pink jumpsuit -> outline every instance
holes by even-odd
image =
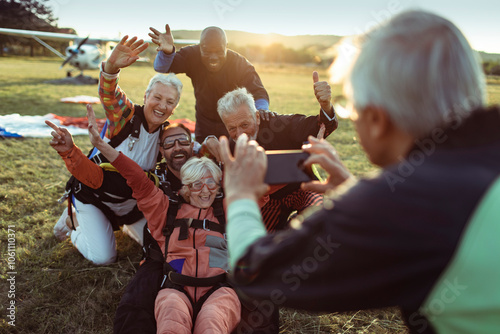
[[[158,333],[192,333],[192,327],[195,333],[230,333],[240,321],[241,305],[235,291],[228,287],[221,287],[214,292],[204,303],[196,319],[196,323],[192,323],[193,308],[186,294],[175,289],[167,288],[160,290],[155,302],[155,313]],[[210,277],[225,273],[228,268],[228,257],[226,240],[219,232],[189,228],[187,239],[178,240],[180,227],[176,227],[169,238],[167,261],[178,272],[184,275],[195,277]],[[139,207],[147,220],[151,233],[164,253],[165,237],[161,231],[165,225],[169,203],[169,197],[151,181],[147,177],[140,167],[121,153],[118,158],[112,163],[127,180]],[[178,210],[177,219],[186,218],[205,219],[218,223],[212,208],[203,209],[187,204],[181,204]],[[184,286],[185,291],[195,303],[212,287],[196,287]]]

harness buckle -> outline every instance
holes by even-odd
[[[78,183],[73,192],[75,194],[76,194],[81,191],[82,188],[81,183],[82,182],[78,182]]]
[[[66,190],[58,201],[59,204],[63,203],[69,196],[70,192],[70,190]]]
[[[160,286],[160,288],[163,288],[164,287],[164,283],[166,282],[168,276],[165,274],[163,278],[162,282]]]
[[[128,144],[129,150],[130,151],[132,151],[133,148],[135,143],[140,140],[139,139],[139,138],[134,137],[131,135],[129,135],[130,140]]]
[[[99,165],[103,162],[102,161],[100,154],[97,154],[95,155],[90,159],[96,164]]]
[[[206,223],[207,219],[204,219],[203,222],[203,230],[207,231],[211,231],[210,230],[206,225]]]

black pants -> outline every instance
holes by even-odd
[[[242,303],[242,308],[241,321],[232,334],[279,334],[279,308],[276,306],[270,306],[271,302],[256,301],[252,302],[246,301]]]
[[[155,300],[163,277],[163,266],[161,262],[151,260],[147,259],[139,268],[133,278],[128,285],[124,294],[117,308],[114,321],[114,334],[128,334],[147,333],[156,334],[156,323],[154,313]]]

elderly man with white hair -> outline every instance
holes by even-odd
[[[277,114],[269,119],[261,117],[255,106],[254,97],[244,87],[235,89],[225,94],[217,103],[217,111],[228,132],[233,144],[241,134],[246,134],[250,139],[255,140],[266,150],[296,150],[301,148],[310,135],[326,138],[338,128],[338,121],[331,100],[331,86],[325,81],[319,81],[319,74],[314,70],[313,75],[313,90],[320,107],[318,114],[308,116],[301,114]],[[265,204],[261,209],[268,231],[280,230],[287,227],[290,214],[295,211],[300,212],[309,207],[318,205],[322,203],[322,195],[315,192],[301,190],[299,182],[274,186],[266,197]],[[209,136],[201,151],[202,155],[206,150],[220,161],[219,143],[217,137]]]
[[[263,182],[267,159],[262,149],[242,136],[236,145],[234,157],[230,153],[226,138],[220,143],[225,164],[225,187],[228,206],[228,241],[235,286],[242,294],[266,300],[266,307],[284,306],[315,311],[333,312],[398,306],[413,333],[498,333],[500,329],[500,267],[496,256],[500,251],[498,240],[500,233],[500,111],[498,107],[486,108],[485,79],[476,55],[459,29],[448,20],[425,11],[409,11],[396,16],[384,25],[367,34],[362,42],[360,52],[345,83],[346,94],[352,105],[352,117],[362,145],[372,163],[381,167],[380,173],[370,178],[354,179],[327,142],[310,137],[308,164],[319,163],[331,174],[326,184],[304,184],[302,188],[320,190],[334,189],[342,184],[342,190],[324,201],[324,208],[303,219],[299,229],[267,235],[255,200],[268,188]]]

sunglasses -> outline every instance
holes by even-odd
[[[161,145],[165,150],[169,149],[175,146],[175,142],[177,142],[182,146],[188,146],[192,143],[190,139],[187,135],[180,137],[177,135],[170,137],[166,137]]]
[[[197,192],[202,190],[205,185],[206,185],[208,190],[213,190],[217,189],[218,185],[216,181],[212,178],[206,178],[206,179],[194,182],[188,185],[191,191]]]

